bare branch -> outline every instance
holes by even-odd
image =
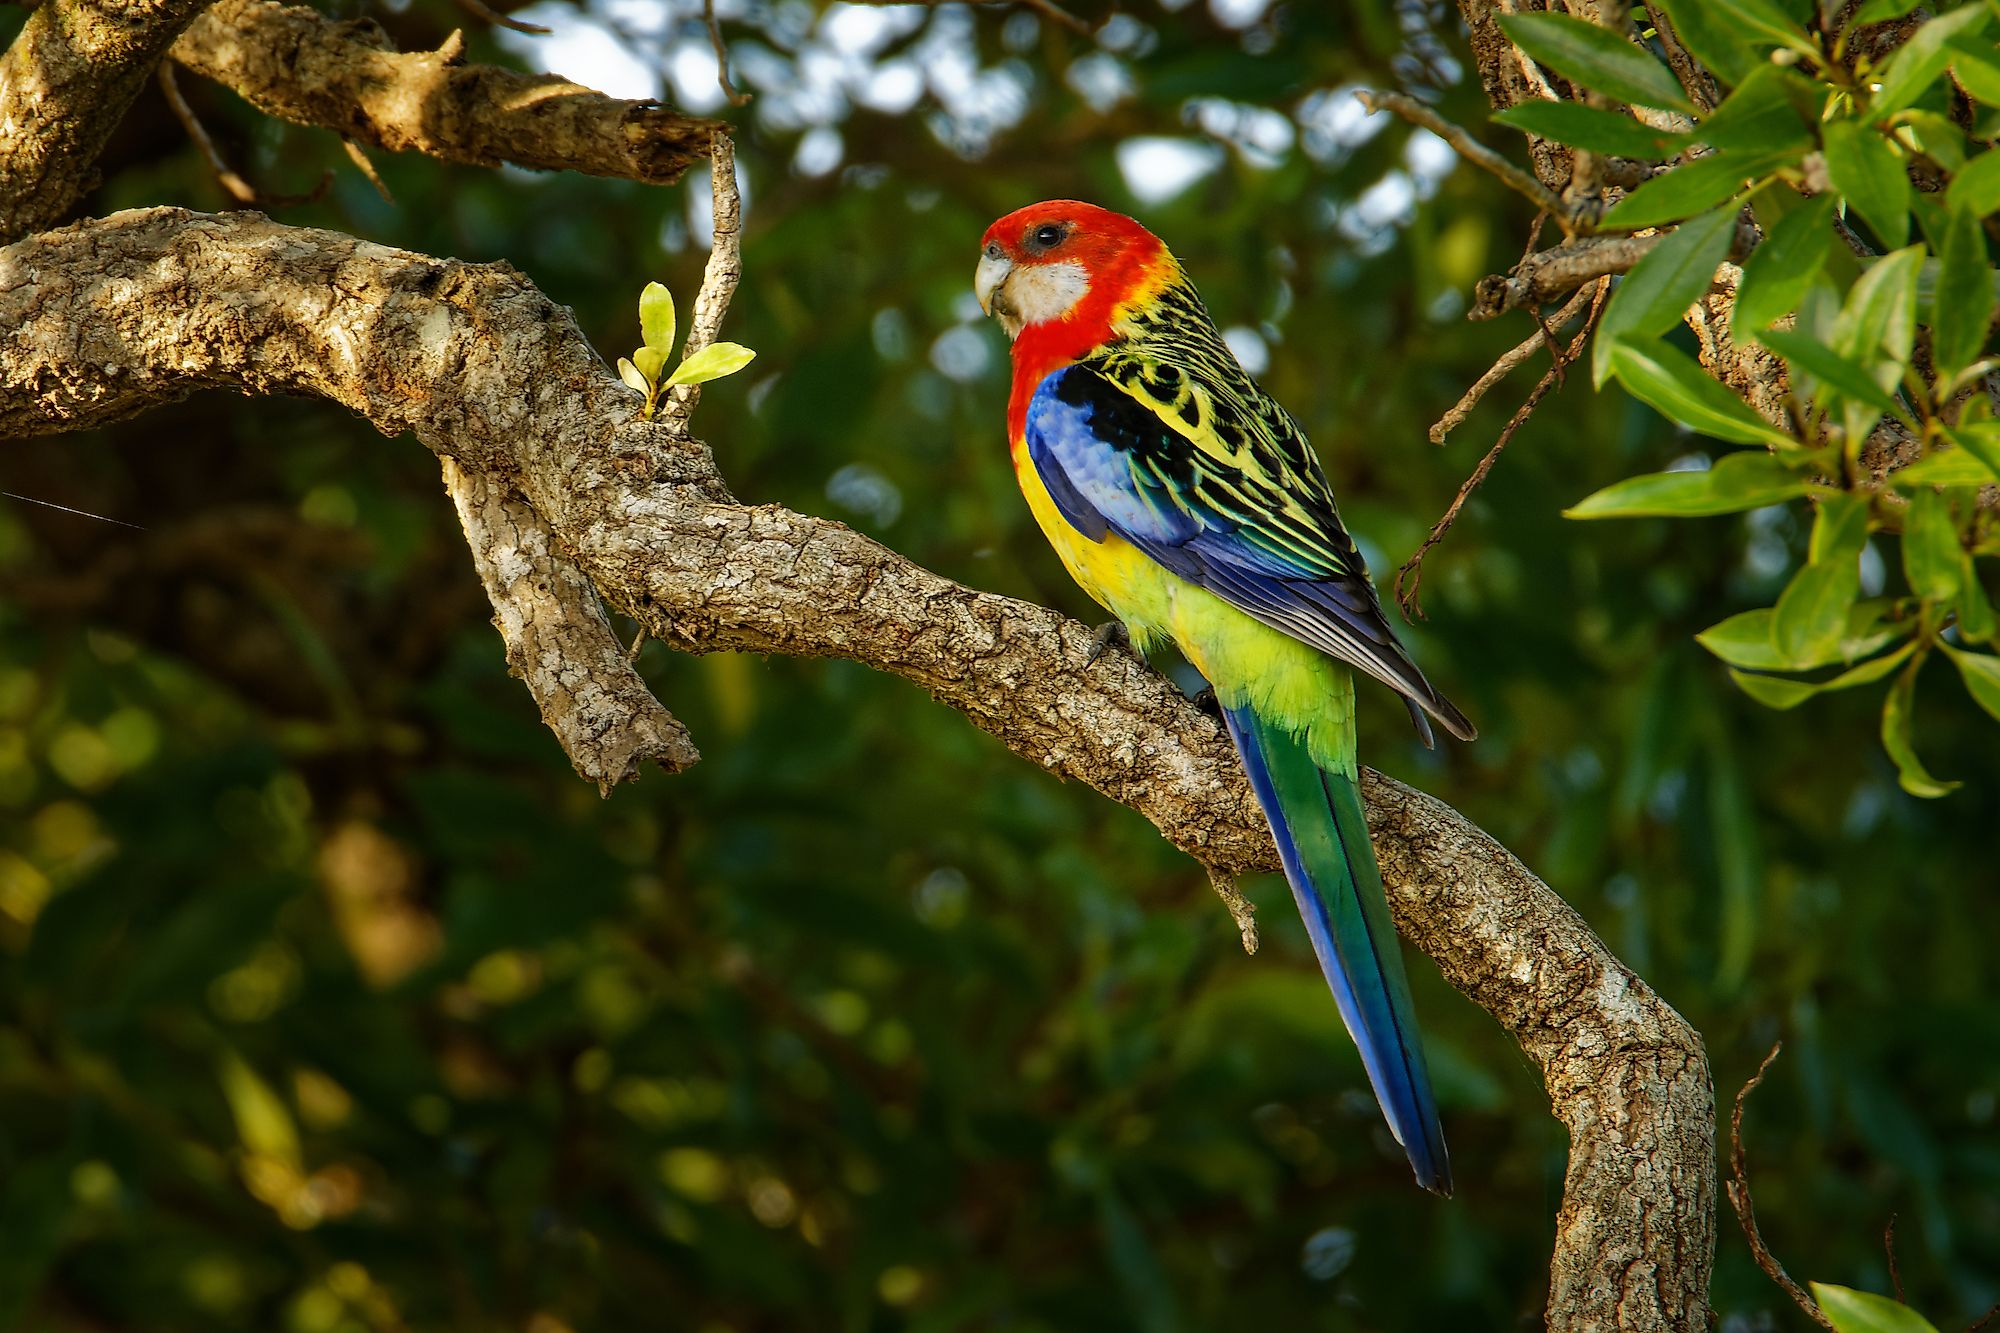
[[[690,357],[715,342],[720,326],[741,277],[741,210],[732,140],[726,132],[717,130],[711,142],[711,253],[705,266],[703,282],[693,307],[683,357]],[[699,383],[675,386],[663,420],[682,433],[702,394]]]
[[[1784,1269],[1763,1240],[1757,1221],[1747,1175],[1747,1166],[1741,1131],[1744,1109],[1749,1095],[1757,1088],[1782,1049],[1782,1042],[1777,1042],[1767,1054],[1755,1074],[1745,1083],[1736,1096],[1730,1124],[1730,1178],[1727,1184],[1727,1194],[1758,1265],[1772,1281],[1781,1287],[1801,1310],[1819,1326],[1837,1332],[1836,1327],[1810,1296]]]
[[[1528,256],[1505,277],[1495,275],[1482,278],[1476,286],[1473,305],[1467,316],[1475,320],[1489,319],[1513,309],[1546,304],[1597,278],[1628,272],[1663,236],[1606,236],[1571,242]]]
[[[59,223],[97,182],[96,162],[104,146],[165,52],[209,0],[46,0],[34,10],[0,60],[0,125],[7,129],[0,147],[0,242]]]
[[[632,666],[587,578],[561,551],[537,512],[490,474],[469,474],[448,456],[442,460],[445,485],[457,511],[482,582],[495,609],[494,623],[503,638],[510,672],[523,681],[581,777],[597,784],[601,792],[636,776],[645,760],[679,772],[700,759],[686,728],[657,702]]]
[[[457,0],[458,4],[471,15],[487,23],[530,35],[547,35],[553,30],[548,27],[519,20],[492,8],[480,0]]]
[[[507,477],[581,574],[667,646],[695,652],[732,649],[847,658],[906,678],[1051,773],[1083,781],[1146,816],[1175,844],[1224,876],[1276,865],[1269,833],[1222,728],[1164,679],[1124,653],[1088,659],[1093,632],[1044,608],[967,589],[922,569],[843,525],[782,508],[736,504],[703,444],[636,416],[636,403],[556,306],[507,265],[463,265],[241,214],[217,218],[164,209],[130,213],[29,238],[0,252],[0,434],[39,435],[120,419],[202,387],[312,395],[346,406],[391,436],[407,431],[469,474]],[[1699,1036],[1605,948],[1578,915],[1499,845],[1441,802],[1371,772],[1363,775],[1370,826],[1397,925],[1475,1003],[1495,1016],[1536,1064],[1572,1141],[1552,1263],[1548,1323],[1556,1330],[1705,1330],[1714,1220],[1712,1092]],[[619,655],[605,650],[575,662],[580,671],[607,671]]]
[[[1535,332],[1496,361],[1429,430],[1428,437],[1433,444],[1442,445],[1450,432],[1464,421],[1493,386],[1510,374],[1544,345],[1552,345],[1549,334],[1559,332],[1573,320],[1592,299],[1598,289],[1594,288],[1579,292],[1545,324],[1539,324]]]
[[[652,102],[617,100],[553,75],[534,75],[464,62],[462,37],[436,52],[399,54],[372,21],[336,22],[311,9],[257,0],[221,0],[173,45],[171,55],[190,70],[230,87],[267,114],[303,125],[323,127],[355,142],[392,151],[415,151],[444,160],[492,167],[505,163],[542,170],[568,170],[658,184],[671,183],[706,152],[715,124]]]
[[[292,207],[317,202],[332,184],[333,174],[330,170],[323,172],[320,180],[310,192],[297,195],[272,194],[260,191],[228,165],[217,146],[179,89],[172,61],[162,61],[157,68],[158,83],[170,108],[215,175],[225,192],[239,204],[269,207]]]
[[[1387,110],[1445,139],[1466,160],[1488,172],[1556,219],[1567,235],[1575,230],[1573,211],[1551,190],[1497,153],[1472,138],[1467,131],[1447,121],[1429,106],[1403,93],[1363,90],[1356,93],[1357,99],[1370,111]]]
[[[752,100],[751,95],[739,92],[732,84],[729,72],[727,50],[714,9],[714,0],[704,0],[704,19],[716,59],[718,84],[726,99],[733,105],[739,107],[745,106]]]

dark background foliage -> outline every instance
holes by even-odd
[[[1028,767],[904,684],[845,663],[643,652],[642,667],[707,755],[684,777],[651,776],[604,801],[574,777],[505,667],[430,456],[315,403],[206,396],[105,433],[15,444],[0,455],[0,488],[141,524],[141,532],[5,500],[0,534],[0,1320],[49,1329],[891,1329],[1496,1328],[1537,1324],[1566,1145],[1525,1062],[1492,1021],[1413,963],[1461,1188],[1449,1204],[1418,1193],[1386,1137],[1279,881],[1256,882],[1265,948],[1248,958],[1200,874],[1131,813]],[[1137,212],[1191,267],[1218,320],[1266,349],[1264,380],[1310,429],[1380,578],[1409,553],[1529,385],[1525,371],[1439,450],[1425,429],[1529,322],[1465,323],[1464,293],[1519,254],[1530,221],[1519,202],[1395,124],[1360,124],[1352,84],[1434,91],[1454,120],[1483,122],[1454,18],[1421,3],[1137,8],[1093,41],[1017,10],[862,11],[720,6],[751,107],[731,112],[747,179],[746,277],[725,333],[760,350],[749,372],[711,388],[696,419],[740,496],[838,516],[956,579],[1089,615],[1020,505],[1003,454],[1004,349],[967,292],[977,237],[992,216],[1039,197],[1079,196]],[[1449,801],[1515,849],[1705,1034],[1725,1099],[1779,1035],[1788,1047],[1749,1115],[1766,1234],[1799,1275],[1887,1290],[1880,1229],[1895,1214],[1911,1300],[1945,1323],[2000,1297],[2000,1030],[1992,968],[2000,746],[1955,681],[1922,692],[1918,741],[1933,771],[1966,786],[1932,803],[1899,792],[1867,699],[1837,694],[1779,714],[1744,699],[1689,636],[1733,611],[1769,603],[1805,538],[1794,516],[1575,525],[1557,511],[1604,484],[1708,447],[1578,376],[1545,404],[1429,567],[1416,651],[1483,729],[1479,743],[1426,754],[1385,692],[1364,693],[1364,757]],[[226,152],[267,189],[296,190],[338,167],[326,199],[279,215],[413,249],[520,266],[613,357],[635,345],[638,287],[658,277],[687,301],[699,281],[704,191],[383,159],[385,205],[324,134],[280,126],[183,77]],[[712,96],[697,8],[545,5],[555,44],[471,33],[474,58],[539,60],[590,81],[590,32]],[[121,134],[90,212],[156,202],[225,207],[201,160],[151,93]],[[1735,1330],[1798,1322],[1724,1224],[1714,1304]],[[467,20],[442,0],[368,11],[413,50]],[[1176,162],[1206,167],[1183,191],[1137,195]]]

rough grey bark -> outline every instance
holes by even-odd
[[[637,419],[639,399],[612,377],[565,313],[507,265],[463,265],[239,213],[220,218],[157,208],[66,228],[0,249],[0,435],[41,436],[119,420],[202,388],[318,396],[357,412],[385,434],[411,433],[443,459],[489,585],[508,601],[507,543],[569,565],[665,643],[694,653],[725,648],[849,658],[906,678],[1050,772],[1083,781],[1143,814],[1176,844],[1222,876],[1276,864],[1267,829],[1218,724],[1133,657],[1113,652],[1086,666],[1091,631],[1047,609],[970,590],[923,569],[837,522],[733,500],[705,445],[666,425]],[[1560,1330],[1705,1330],[1715,1208],[1711,1090],[1699,1035],[1606,950],[1578,915],[1493,840],[1440,802],[1371,772],[1363,776],[1370,823],[1398,926],[1466,995],[1497,1018],[1536,1063],[1572,1143],[1553,1264],[1548,1326]],[[661,718],[629,698],[601,638],[562,666],[627,703],[621,718]],[[596,749],[598,737],[630,734],[621,724],[559,733],[581,771],[612,772],[637,752]],[[586,585],[549,582],[568,634],[596,613]]]
[[[95,163],[104,145],[168,48],[209,0],[43,0],[0,59],[0,240],[8,240],[62,221],[97,180]]]
[[[255,0],[220,0],[172,45],[171,56],[188,69],[231,88],[259,110],[284,120],[333,130],[349,140],[392,151],[415,151],[447,161],[494,167],[503,163],[666,184],[678,179],[689,165],[706,157],[716,122],[689,116],[654,102],[614,99],[554,75],[530,75],[493,66],[464,63],[463,40],[451,40],[436,52],[398,53],[372,20],[335,21],[309,8]]]

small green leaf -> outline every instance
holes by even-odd
[[[1770,329],[1757,335],[1758,340],[1783,357],[1794,370],[1803,370],[1817,380],[1822,391],[1818,396],[1826,404],[1841,396],[1874,407],[1878,413],[1897,411],[1895,399],[1874,380],[1868,370],[1845,358],[1810,336],[1793,331]]]
[[[1962,36],[1951,41],[1953,75],[1969,95],[1988,106],[2000,106],[2000,53],[1996,53],[1990,44],[1982,45]]]
[[[2000,422],[1979,421],[1946,428],[1945,434],[1954,444],[1970,453],[1995,473],[2000,473]]]
[[[1837,651],[1849,619],[1849,610],[1859,594],[1858,560],[1851,556],[1847,559],[1815,562],[1802,567],[1778,599],[1772,624],[1778,651],[1791,662],[1821,659]]]
[[[1928,20],[1898,48],[1881,75],[1879,86],[1868,104],[1868,115],[1881,120],[1914,103],[1929,85],[1936,81],[1953,58],[1952,41],[1980,32],[1989,17],[1986,4],[1968,4]],[[1899,247],[1901,240],[1890,243]]]
[[[1995,296],[1982,228],[1971,210],[1953,206],[1947,214],[1942,239],[1940,273],[1935,295],[1932,327],[1933,357],[1941,378],[1948,379],[1980,357],[1994,310]],[[1985,156],[2000,162],[2000,151]]]
[[[1798,441],[1759,417],[1741,398],[1703,372],[1687,354],[1661,340],[1648,343],[1614,342],[1611,371],[1632,394],[1668,418],[1696,432],[1731,442],[1796,446]]]
[[[649,282],[643,290],[639,304],[639,310],[643,341],[646,346],[660,351],[663,356],[672,353],[676,329],[676,317],[673,300],[667,288],[657,282]]]
[[[752,349],[730,342],[716,342],[702,349],[679,365],[668,380],[669,385],[696,384],[704,383],[736,373],[749,364],[756,354]]]
[[[1816,1301],[1840,1333],[1938,1333],[1933,1325],[1908,1307],[1886,1297],[1838,1286],[1814,1282],[1811,1286]]]
[[[1694,137],[1719,151],[1740,151],[1754,153],[1779,153],[1810,148],[1815,140],[1812,126],[1800,110],[1801,103],[1811,107],[1815,94],[1793,70],[1766,63],[1750,73],[1744,81],[1695,131]]]
[[[1903,556],[1905,572],[1913,592],[1928,601],[1947,602],[1956,596],[1963,551],[1949,501],[1943,494],[1923,488],[1913,495],[1904,521]]]
[[[1900,381],[1914,345],[1917,285],[1925,253],[1921,246],[1910,246],[1873,262],[1851,289],[1834,324],[1833,347],[1846,358],[1875,369],[1876,382],[1886,389]],[[1876,364],[1884,357],[1891,363],[1885,370]]]
[[[1965,161],[1965,134],[1947,118],[1935,112],[1912,108],[1900,113],[1898,117],[1908,141],[1918,150],[1948,171],[1956,171]]]
[[[1946,191],[1946,201],[1953,210],[1965,210],[1980,219],[2000,210],[2000,150],[1990,150],[1973,158],[1954,174]]]
[[[1817,694],[1850,688],[1878,680],[1887,675],[1914,652],[1914,642],[1891,653],[1861,663],[1824,682],[1811,682],[1782,677],[1754,674],[1730,668],[1731,678],[1753,699],[1775,709],[1788,709]]]
[[[644,376],[630,360],[620,357],[617,363],[617,368],[620,379],[629,387],[643,396],[649,392],[650,386]]]
[[[1825,159],[1829,180],[1890,250],[1903,247],[1908,235],[1912,188],[1902,163],[1885,137],[1864,123],[1840,119],[1825,126]]]
[[[1731,320],[1739,338],[1746,338],[1793,311],[1822,270],[1834,239],[1831,222],[1835,200],[1823,194],[1784,215],[1746,260]]]
[[[1818,60],[1823,56],[1818,46],[1792,18],[1770,0],[1706,0],[1746,42],[1786,47],[1809,59]]]
[[[1799,671],[1857,661],[1908,635],[1908,627],[1882,621],[1883,600],[1877,599],[1852,606],[1845,633],[1833,650],[1819,659],[1793,659],[1780,651],[1775,638],[1775,608],[1761,608],[1732,616],[1695,636],[1702,646],[1727,664],[1756,671]]]
[[[1824,495],[1819,502],[1809,545],[1809,562],[1817,563],[1858,558],[1865,544],[1870,527],[1871,505],[1867,496],[1846,492]]]
[[[1769,453],[1748,452],[1729,455],[1707,470],[1647,474],[1627,479],[1600,490],[1564,512],[1571,519],[1627,518],[1653,516],[1712,516],[1765,506],[1806,494],[1806,479]]]
[[[1766,56],[1709,0],[1655,0],[1651,6],[1656,13],[1664,10],[1680,42],[1702,63],[1729,84],[1741,84],[1757,69],[1766,63]]]
[[[1976,654],[1953,648],[1947,644],[1941,646],[1957,668],[1968,691],[1980,707],[1996,718],[2000,720],[2000,656],[1989,654]]]
[[[1917,663],[1913,662],[1911,668],[1904,671],[1887,695],[1882,716],[1881,737],[1885,750],[1897,765],[1900,785],[1912,795],[1922,798],[1940,797],[1959,786],[1958,782],[1941,782],[1929,774],[1915,754],[1911,737],[1911,715]],[[1838,1291],[1857,1298],[1868,1295],[1814,1283],[1813,1290],[1822,1307],[1845,1333],[1868,1333],[1872,1329],[1931,1329],[1923,1322],[1912,1325],[1850,1323],[1843,1326],[1828,1306],[1828,1291]],[[1893,1304],[1880,1297],[1870,1297],[1871,1301]],[[1910,1313],[1909,1318],[1920,1318]]]
[[[1850,28],[1859,28],[1900,18],[1912,11],[1925,0],[1870,0],[1855,13],[1849,23]]]
[[[1746,184],[1796,160],[1801,154],[1793,151],[1771,154],[1714,153],[1676,167],[1641,184],[1604,214],[1599,225],[1604,230],[1636,230],[1683,218],[1711,208],[1739,194]]]
[[[1961,448],[1942,449],[1887,477],[1895,486],[1906,489],[1938,487],[1974,487],[2000,483],[2000,477],[1977,456]]]
[[[1956,604],[1957,623],[1960,636],[1971,642],[1992,642],[2000,630],[2000,622],[1982,584],[1972,555],[1968,551],[1961,562],[1959,595]]]
[[[1491,117],[1494,121],[1555,142],[1607,155],[1646,159],[1663,159],[1674,155],[1689,142],[1688,136],[1663,132],[1644,125],[1625,114],[1568,102],[1536,100],[1515,105]]]
[[[666,350],[649,345],[636,350],[633,359],[637,369],[650,386],[657,385],[668,354]]]
[[[1618,33],[1597,24],[1559,14],[1535,13],[1500,17],[1497,21],[1509,39],[1540,63],[1579,84],[1635,105],[1691,112],[1695,109],[1670,71],[1654,57]]]
[[[1708,291],[1719,265],[1727,256],[1735,234],[1737,209],[1725,207],[1689,220],[1654,246],[1621,281],[1603,314],[1593,347],[1593,381],[1600,388],[1610,373],[1611,350],[1621,338],[1650,338],[1672,329],[1695,301]]]

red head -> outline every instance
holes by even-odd
[[[1163,243],[1131,218],[1088,203],[1058,199],[1030,205],[999,219],[985,233],[974,285],[983,309],[997,318],[1015,343],[1017,375],[1033,369],[1036,378],[1055,366],[1075,359],[1113,336],[1112,321],[1116,308],[1169,277],[1175,266]]]

